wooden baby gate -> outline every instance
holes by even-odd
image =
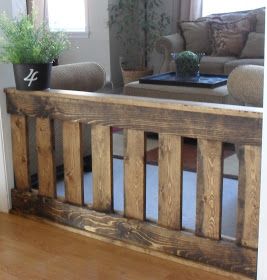
[[[6,92],[8,113],[11,113],[14,170],[16,187],[12,192],[13,211],[42,217],[114,240],[122,241],[126,244],[140,247],[145,251],[158,252],[182,258],[254,278],[256,274],[256,265],[258,234],[262,116],[262,110],[255,108],[154,99],[79,92],[54,90],[39,92],[25,92],[7,88]],[[221,235],[222,200],[222,146],[224,142],[235,144],[239,155],[238,210],[236,240],[223,239]],[[181,153],[183,137],[196,138],[198,142],[197,173],[196,226],[195,232],[185,231],[182,227],[182,160]],[[158,221],[154,223],[146,220],[145,215],[146,178],[145,165],[145,135],[147,131],[159,134],[159,184]],[[124,213],[121,215],[113,211],[112,133],[111,127],[119,127],[124,129],[125,140],[124,167]],[[82,135],[82,123],[91,125],[92,166],[93,182],[93,202],[91,206],[85,205],[83,196]],[[55,173],[53,123],[54,118],[63,122],[64,177],[65,183],[65,201],[56,198],[56,177]],[[27,117],[36,118],[36,136],[38,164],[39,187],[38,191],[31,189],[30,185]]]

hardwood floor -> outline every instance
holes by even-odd
[[[9,214],[0,214],[0,279],[6,280],[21,279],[62,279],[66,280],[71,279],[106,280],[137,280],[141,279],[166,280],[196,280],[230,280],[235,278],[218,275],[202,270],[159,258],[136,252],[129,249],[120,247],[70,232],[52,225],[46,224],[39,221],[35,221]]]

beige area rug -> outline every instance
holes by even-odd
[[[118,156],[123,156],[123,133],[121,131],[113,133],[113,155]],[[147,145],[146,150],[149,151],[154,149],[158,147],[158,140],[156,139],[149,138],[147,141]]]
[[[238,174],[239,165],[238,163],[238,159],[232,147],[228,145],[224,145],[224,162],[223,171],[224,177],[232,178],[237,180]],[[192,143],[185,142],[183,149],[183,169],[189,171],[196,172],[196,161],[197,155],[196,148],[196,144]],[[147,145],[146,149],[147,151],[146,158],[148,164],[157,165],[158,157],[158,139],[147,137]],[[113,133],[113,154],[115,158],[123,158],[123,135],[122,131],[117,131]]]

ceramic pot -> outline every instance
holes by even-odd
[[[45,64],[13,64],[13,65],[16,87],[17,90],[24,90],[29,91],[40,90],[44,90],[50,88],[50,84],[51,72],[52,63],[47,63]]]

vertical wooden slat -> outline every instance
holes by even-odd
[[[82,158],[83,154],[82,147],[82,134],[81,123],[76,123],[64,121],[63,124],[63,148],[64,170],[65,194],[66,200],[71,203],[79,205],[83,204],[84,193],[83,184],[83,162]]]
[[[106,126],[96,125],[92,127],[91,136],[92,134],[92,161],[93,183],[93,206],[94,210],[105,212],[113,211],[113,172],[112,149],[112,139],[111,128]]]
[[[11,115],[12,142],[13,158],[13,163],[15,179],[16,187],[19,190],[24,191],[28,191],[30,188],[30,180],[29,161],[29,157],[28,134],[28,128],[27,119],[25,116]]]
[[[38,174],[39,190],[39,194],[45,196],[49,197],[54,198],[56,194],[56,174],[55,170],[54,149],[54,139],[53,120],[46,118],[36,118],[36,145],[38,161]]]
[[[238,201],[238,210],[237,233],[237,243],[247,247],[254,248],[258,248],[258,238],[259,216],[260,190],[261,159],[261,147],[253,146],[240,146],[238,154],[239,156],[239,178]]]
[[[221,223],[222,201],[222,143],[217,141],[203,140],[199,138],[198,143],[197,175],[197,195],[196,218],[196,235],[206,237],[212,239],[219,240],[221,236]]]
[[[144,131],[130,130],[126,130],[124,134],[125,138],[124,145],[125,143],[124,166],[124,213],[126,217],[135,219],[144,220],[145,218],[145,202],[146,198],[145,183],[146,176],[145,169],[145,135]]]
[[[180,230],[182,225],[182,157],[182,138],[174,135],[170,135],[160,134],[159,137],[159,206],[158,223],[163,226],[173,229]]]

